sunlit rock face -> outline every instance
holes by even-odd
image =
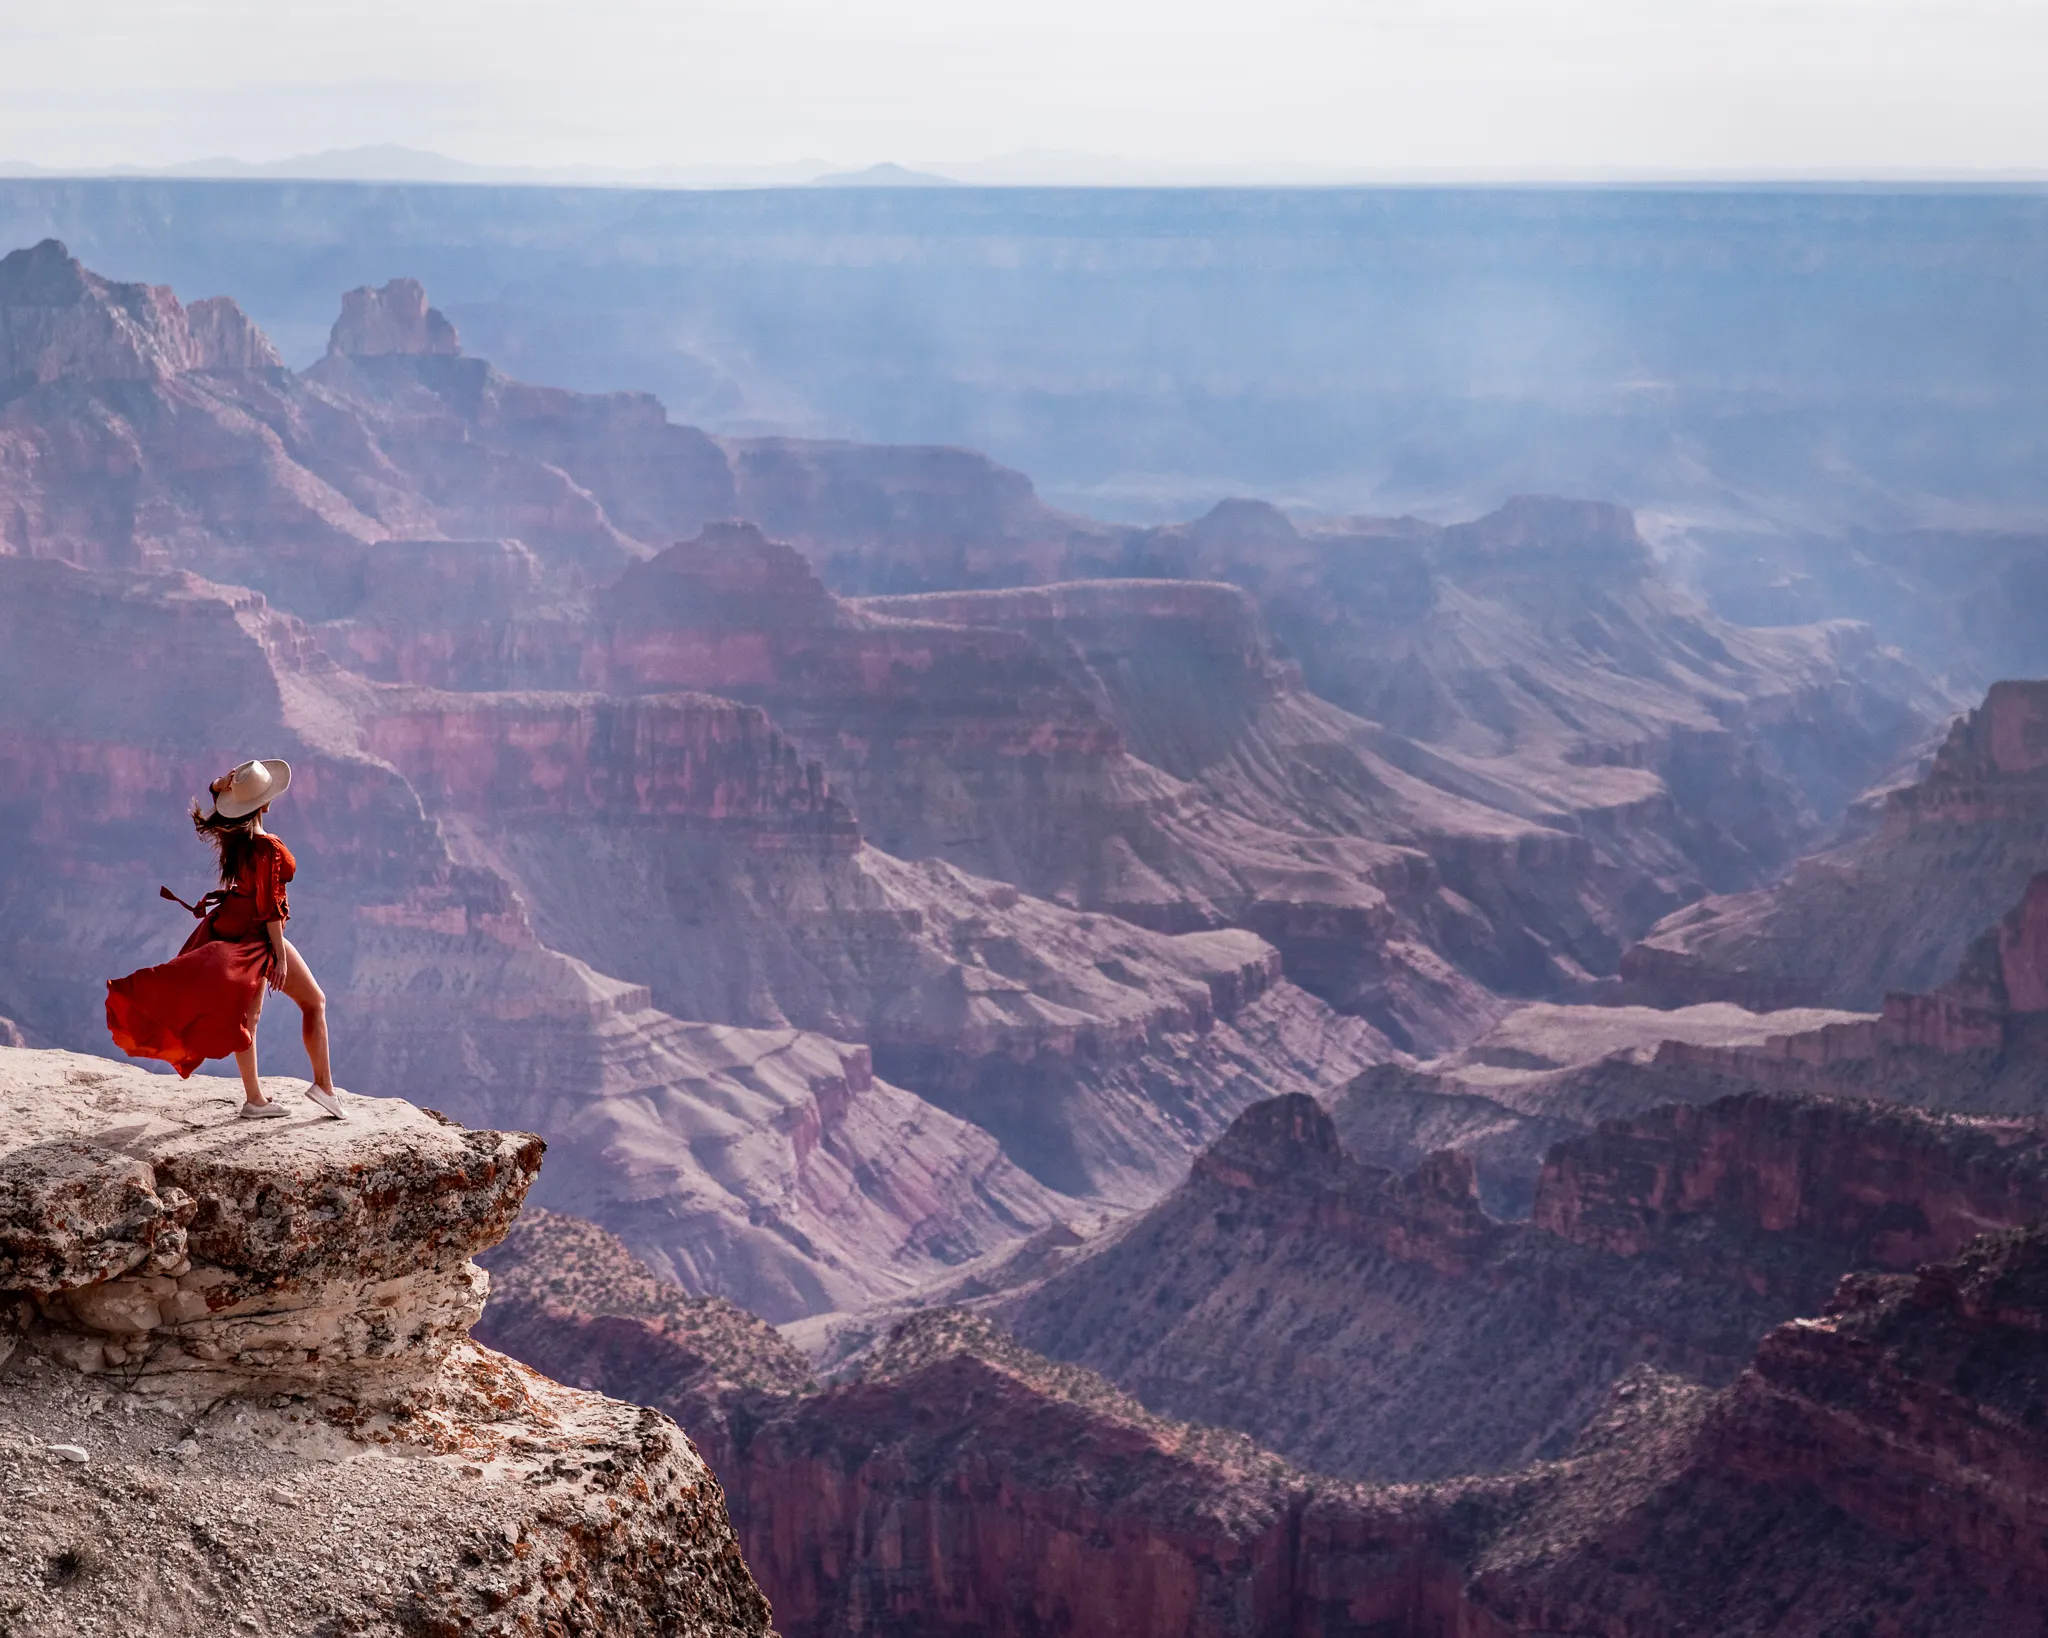
[[[230,1391],[336,1391],[372,1403],[405,1392],[437,1371],[480,1314],[487,1282],[468,1256],[504,1236],[539,1168],[542,1146],[534,1137],[462,1129],[398,1099],[350,1099],[351,1119],[328,1120],[306,1100],[286,1121],[238,1123],[239,1081],[174,1081],[63,1052],[11,1053],[4,1062],[8,1260],[0,1281],[35,1304],[39,1346],[83,1371],[118,1370],[191,1396]]]

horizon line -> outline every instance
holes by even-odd
[[[819,158],[743,163],[512,165],[474,162],[395,144],[375,144],[298,154],[268,162],[218,155],[159,165],[45,165],[25,159],[0,159],[0,181],[89,180],[164,182],[275,182],[448,187],[538,187],[650,191],[933,190],[1325,190],[1391,188],[1683,188],[1728,189],[2035,188],[2048,184],[2048,166],[1956,167],[1796,167],[1732,170],[1711,167],[1485,166],[1399,167],[1378,171],[1292,161],[1257,164],[1135,159],[1065,150],[1029,149],[973,160],[839,164]]]

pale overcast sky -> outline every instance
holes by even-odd
[[[844,165],[965,161],[1026,149],[1058,149],[1205,166],[1301,166],[1381,174],[2048,172],[2048,0],[964,0],[94,0],[0,0],[0,158],[51,166],[158,165],[217,155],[255,160],[389,142],[498,165],[755,165],[815,157]]]

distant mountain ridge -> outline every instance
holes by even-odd
[[[234,296],[295,367],[319,356],[337,289],[421,276],[473,347],[517,376],[585,390],[643,389],[710,431],[972,446],[1027,472],[1060,506],[1139,522],[1191,516],[1229,495],[1255,494],[1319,513],[1475,517],[1512,493],[1574,494],[1627,505],[1655,522],[1654,537],[1709,521],[1778,538],[1793,530],[2039,528],[2048,516],[2044,341],[2048,333],[2048,193],[2037,187],[997,187],[572,186],[573,177],[473,183],[0,178],[0,245],[58,237],[107,274]],[[834,167],[824,160],[766,181],[805,182]]]

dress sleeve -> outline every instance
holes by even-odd
[[[254,894],[256,905],[256,918],[259,923],[290,920],[287,885],[295,873],[295,863],[281,842],[268,837],[254,864]]]

